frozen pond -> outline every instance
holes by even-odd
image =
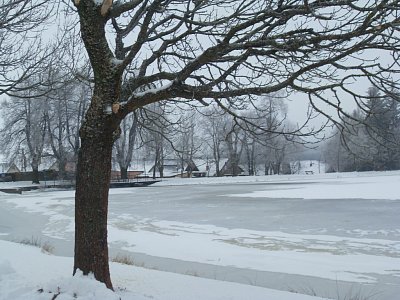
[[[121,253],[129,254],[138,266],[222,280],[233,281],[284,290],[295,290],[301,293],[315,293],[321,296],[336,296],[338,291],[343,298],[347,295],[361,293],[374,299],[394,300],[400,292],[400,201],[396,191],[400,178],[399,173],[390,173],[386,176],[374,174],[360,177],[355,175],[341,178],[309,176],[300,177],[258,177],[239,179],[228,179],[213,183],[212,179],[163,182],[155,186],[143,188],[113,189],[110,196],[109,237],[111,256]],[[33,237],[48,241],[55,246],[55,254],[73,256],[73,191],[46,191],[42,192],[31,192],[20,195],[0,194],[0,238],[15,241]]]

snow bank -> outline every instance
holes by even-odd
[[[78,272],[75,276],[67,278],[61,278],[49,281],[48,283],[44,283],[42,288],[39,284],[35,287],[31,286],[25,283],[25,278],[16,272],[8,261],[4,261],[0,266],[0,270],[5,269],[0,276],[0,299],[31,300],[59,299],[66,300],[73,300],[77,299],[84,300],[96,300],[100,299],[109,300],[119,300],[120,296],[105,287],[105,285],[95,280],[93,276],[83,276],[82,272]]]
[[[363,178],[371,182],[375,182],[377,179],[379,183],[392,177],[400,182],[400,171],[386,171],[384,172],[359,172],[337,173],[332,173],[305,175],[300,174],[286,175],[273,175],[251,176],[221,177],[182,178],[166,178],[152,186],[171,186],[191,185],[214,184],[253,183],[304,183],[327,182],[332,182],[348,184],[352,182],[352,180],[362,180]]]
[[[396,200],[400,199],[398,191],[398,186],[400,182],[400,177],[397,172],[385,172],[381,175],[373,174],[375,176],[357,176],[359,173],[352,173],[354,177],[350,177],[331,178],[324,176],[315,176],[312,184],[305,182],[294,182],[290,186],[286,185],[271,188],[266,185],[257,187],[253,192],[240,194],[228,195],[234,197],[270,198],[293,198],[316,199],[385,199]]]
[[[222,300],[226,299],[237,300],[247,299],[258,300],[321,300],[321,298],[234,283],[212,280],[158,271],[111,263],[111,271],[115,289],[115,293],[107,289],[104,284],[98,282],[91,276],[84,276],[79,272],[75,277],[71,276],[73,258],[58,257],[44,254],[38,248],[4,241],[0,241],[0,300],[49,300],[58,295],[55,299],[60,300],[145,300],[151,299],[158,300]]]

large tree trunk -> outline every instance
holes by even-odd
[[[106,38],[105,27],[107,19],[100,11],[97,1],[74,1],[80,17],[81,33],[94,73],[94,90],[90,105],[80,130],[81,144],[78,156],[75,202],[75,240],[74,275],[79,268],[86,275],[92,272],[97,280],[105,283],[108,288],[112,289],[112,285],[109,272],[107,234],[108,198],[108,194],[111,175],[111,165],[112,147],[115,139],[118,135],[119,123],[127,115],[118,109],[112,112],[112,105],[117,104],[120,99],[121,85],[123,70],[123,64],[115,64],[114,56],[110,49]]]
[[[93,273],[96,279],[104,283],[108,288],[113,289],[109,271],[107,234],[108,200],[109,187],[111,176],[111,164],[112,148],[121,120],[124,116],[111,111],[112,104],[118,102],[121,88],[122,69],[117,68],[112,61],[113,56],[109,48],[105,35],[105,20],[98,12],[98,8],[93,1],[81,1],[77,8],[80,16],[82,38],[85,44],[93,68],[95,81],[93,94],[90,105],[79,133],[81,138],[81,145],[78,155],[75,202],[75,240],[74,275],[79,268],[85,275]]]
[[[111,158],[113,141],[112,134],[98,127],[97,131],[90,134],[82,134],[81,147],[78,157],[77,176],[75,203],[75,250],[74,275],[78,268],[86,275],[92,272],[97,280],[105,283],[108,288],[112,289],[112,285],[110,277],[108,261],[107,226],[109,184],[111,175]]]
[[[96,279],[104,283],[108,288],[113,289],[109,273],[107,231],[108,201],[110,178],[111,180],[111,161],[113,144],[118,132],[119,124],[119,119],[112,115],[105,113],[103,109],[104,105],[102,99],[108,99],[112,96],[113,90],[103,88],[95,89],[91,106],[88,111],[84,122],[80,130],[81,146],[78,156],[75,202],[75,240],[74,275],[79,268],[85,276],[92,272]]]

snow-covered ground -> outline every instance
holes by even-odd
[[[287,300],[314,300],[323,299],[314,297],[240,284],[207,279],[164,272],[126,265],[111,263],[110,267],[114,283],[115,293],[111,292],[102,284],[94,280],[92,276],[86,277],[80,273],[73,277],[71,275],[73,259],[69,257],[59,257],[44,253],[38,248],[4,241],[0,241],[0,300],[48,300],[52,299],[69,300],[116,300],[120,299],[129,300],[145,300],[152,299],[169,300],[188,299],[192,300],[215,299],[247,299],[262,300],[266,299]]]
[[[130,255],[141,268],[112,263],[111,272],[114,283],[123,299],[140,299],[148,297],[160,299],[309,299],[284,291],[295,290],[301,293],[315,293],[319,295],[345,299],[354,291],[371,299],[394,300],[400,292],[400,197],[397,193],[400,180],[400,172],[360,173],[180,179],[165,180],[147,188],[114,189],[110,191],[109,237],[111,256],[121,253]],[[37,237],[53,246],[55,256],[43,254],[37,249],[18,244],[0,241],[0,299],[17,299],[16,295],[27,295],[24,299],[34,299],[32,293],[39,289],[56,292],[58,287],[73,294],[74,289],[84,294],[94,290],[104,291],[86,278],[71,278],[73,239],[73,191],[53,191],[30,191],[21,195],[0,194],[0,239],[14,241]],[[106,296],[82,297],[77,299],[107,299]],[[42,292],[37,299],[47,299]],[[148,269],[162,270],[181,274],[162,272]],[[52,282],[57,276],[62,278]]]

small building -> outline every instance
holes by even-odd
[[[177,159],[165,159],[164,158],[162,166],[154,165],[154,162],[152,166],[148,171],[151,177],[155,170],[155,176],[160,176],[161,170],[163,174],[163,177],[167,178],[172,177],[185,177],[185,173],[180,167],[180,161]]]
[[[236,163],[232,163],[232,161],[228,159],[224,164],[222,167],[220,172],[222,176],[240,176],[245,174],[244,168],[243,167]]]
[[[19,168],[17,167],[15,163],[11,163],[6,172],[6,173],[11,174],[15,173],[19,173],[21,172]]]
[[[191,162],[193,165],[188,164],[187,171],[191,171],[192,178],[193,177],[203,177],[214,176],[214,174],[209,174],[212,169],[212,163],[210,160],[206,159],[196,158],[198,159],[193,159]]]

